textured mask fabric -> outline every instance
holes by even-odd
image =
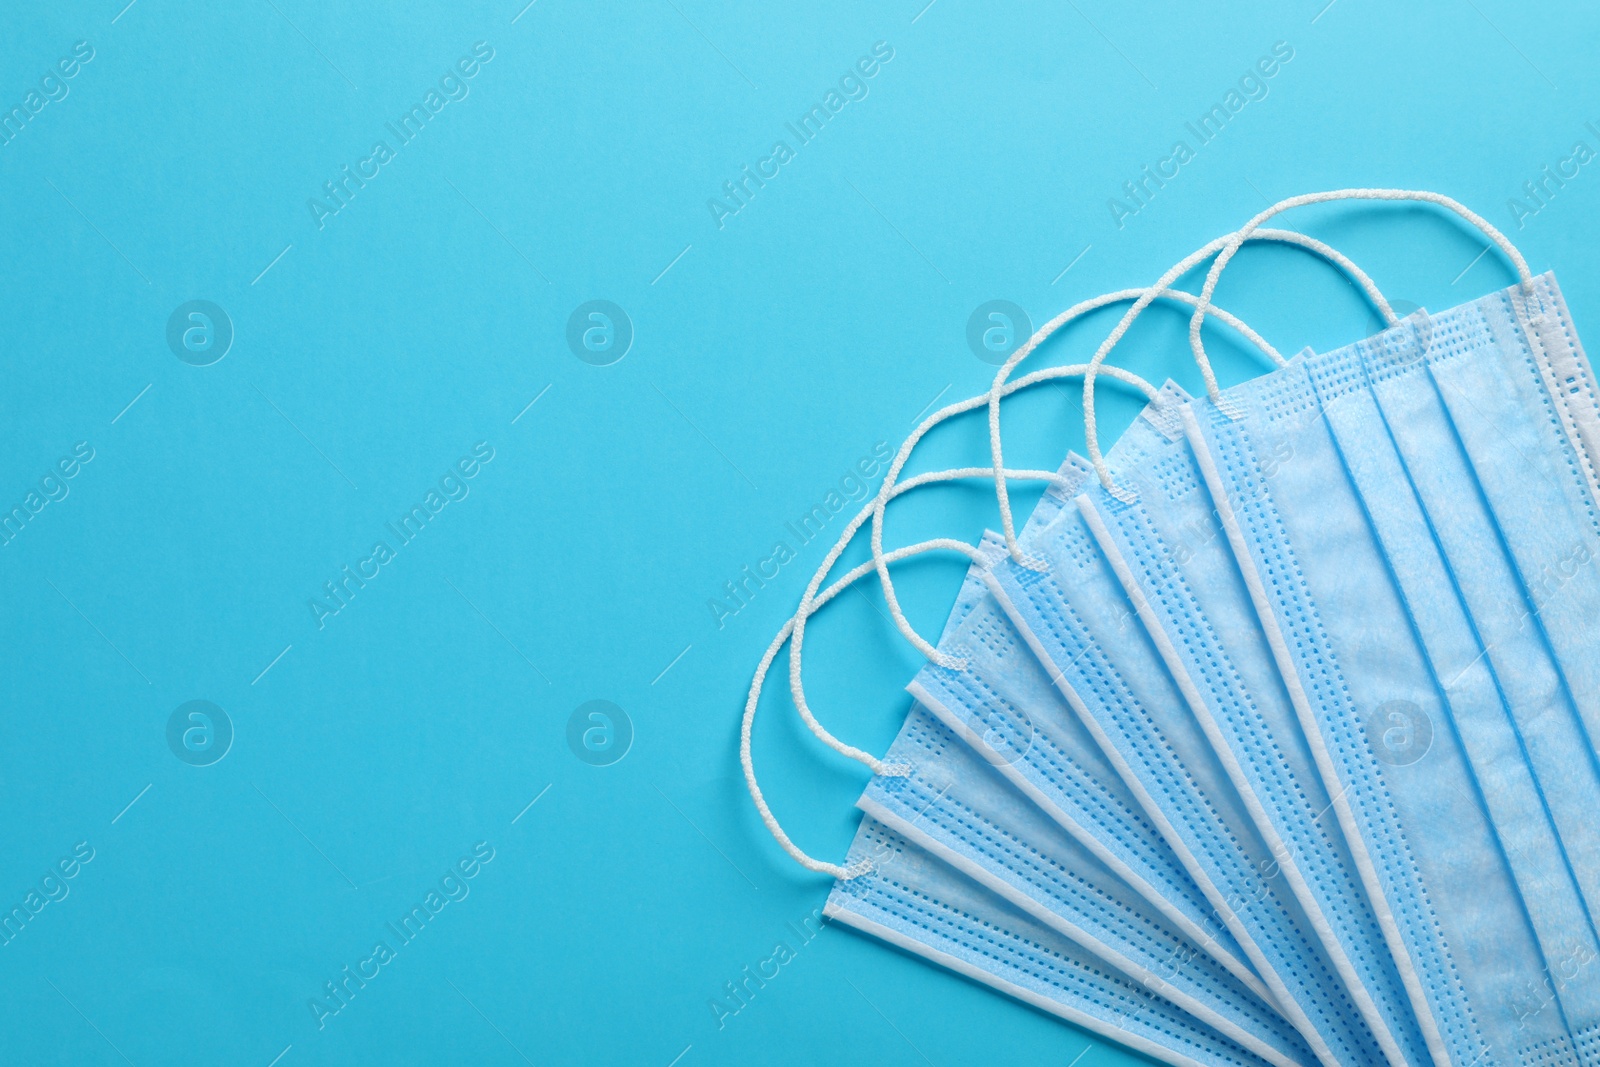
[[[1489,670],[1430,536],[1415,536],[1428,528],[1396,454],[1376,448],[1383,438],[1369,432],[1358,456],[1344,456],[1330,427],[1347,418],[1343,401],[1319,404],[1304,361],[1227,392],[1225,410],[1202,398],[1181,408],[1190,442],[1354,855],[1405,980],[1418,989],[1429,1010],[1419,1020],[1439,1062],[1483,1065],[1576,1064],[1593,1041],[1590,1008],[1560,993],[1594,958],[1594,938]]]
[[[1095,479],[1076,502],[1227,772],[1360,1010],[1391,1061],[1421,1066],[1431,1059],[1404,986],[1367,897],[1251,601],[1187,444],[1177,408],[1188,397],[1170,381],[1162,390],[1160,406],[1152,405],[1118,441],[1123,471],[1114,494]]]
[[[1593,632],[1598,591],[1592,560],[1600,549],[1588,520],[1571,505],[1589,499],[1582,485],[1557,477],[1553,465],[1564,462],[1560,425],[1543,411],[1525,411],[1516,395],[1519,376],[1529,392],[1544,392],[1541,384],[1501,357],[1488,319],[1509,297],[1500,292],[1429,319],[1419,313],[1413,329],[1385,334],[1389,341],[1356,348],[1385,430],[1399,453],[1500,689],[1592,919],[1600,903],[1600,821],[1593,817],[1600,775],[1580,707],[1596,722],[1600,691],[1584,688],[1600,649]],[[1337,381],[1318,388],[1323,394],[1336,390],[1346,376],[1342,362],[1328,361],[1328,370],[1313,379]],[[1359,451],[1366,437],[1340,435],[1345,453]],[[1503,506],[1504,522],[1491,509],[1490,486]],[[1581,672],[1578,687],[1568,685],[1568,661]],[[1541,284],[1546,300],[1558,297],[1548,276]],[[1573,501],[1563,495],[1563,482],[1577,491]],[[1542,575],[1544,591],[1524,579]]]
[[[868,816],[975,880],[1041,922],[1063,934],[1150,991],[1166,999],[1272,1064],[1288,1067],[1306,1062],[1310,1054],[1296,1033],[1268,1003],[1201,950],[993,768],[988,759],[961,741],[925,709],[914,705],[885,760],[913,766],[912,775],[875,777],[857,804]]]
[[[1267,1062],[1123,975],[1075,943],[1017,909],[951,867],[867,816],[857,831],[847,863],[870,860],[874,869],[868,874],[835,883],[825,907],[825,915],[955,971],[1095,1033],[1164,1062],[1185,1067],[1259,1067]]]
[[[1600,822],[1591,815],[1600,782],[1595,743],[1600,740],[1600,645],[1594,628],[1600,616],[1600,517],[1596,508],[1592,446],[1600,431],[1600,413],[1591,373],[1553,275],[1537,278],[1531,296],[1516,287],[1435,317],[1423,361],[1436,387],[1428,399],[1442,405],[1476,482],[1462,489],[1483,502],[1502,538],[1493,582],[1480,573],[1463,582],[1482,605],[1472,607],[1492,655],[1517,647],[1502,657],[1521,668],[1514,677],[1522,685],[1537,652],[1538,682],[1558,684],[1561,695],[1547,716],[1531,716],[1524,730],[1534,767],[1574,862],[1592,914],[1600,911]],[[1374,386],[1388,415],[1386,392],[1401,392],[1397,386]]]
[[[1141,807],[1027,648],[974,569],[963,586],[941,639],[941,649],[966,661],[962,670],[926,665],[907,687],[914,697],[1078,841],[1130,885],[1178,929],[1253,990],[1275,1002],[1236,941],[1142,811]],[[1046,498],[1036,507],[1036,515],[1057,513],[1065,498]],[[991,559],[1004,556],[1004,544],[991,537],[982,544]]]
[[[1149,638],[1135,619],[1128,625],[1131,606],[1079,514],[1075,509],[1062,511],[1047,527],[1024,530],[1023,550],[1047,565],[1043,573],[1005,559],[990,571],[998,599],[1069,702],[1247,953],[1284,1012],[1322,1063],[1353,1065],[1380,1062],[1384,1057],[1323,950],[1310,922],[1279,875],[1278,864],[1262,841],[1214,751],[1191,716]],[[1115,471],[1122,461],[1114,448],[1109,456]]]

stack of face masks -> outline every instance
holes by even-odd
[[[1154,286],[1086,301],[1047,325],[1002,369],[991,392],[933,414],[903,446],[878,497],[849,525],[759,666],[746,708],[741,754],[756,807],[781,846],[809,869],[835,876],[828,916],[1159,1060],[1173,1064],[1505,1067],[1600,1064],[1600,614],[1600,394],[1553,275],[1534,276],[1503,236],[1460,204],[1434,193],[1349,189],[1287,200],[1179,263]],[[1369,278],[1321,242],[1260,224],[1288,207],[1339,199],[1427,201],[1458,213],[1504,251],[1520,279],[1509,288],[1441,313],[1396,318]],[[881,760],[832,737],[805,703],[800,664],[807,618],[865,575],[880,577],[895,621],[929,660],[908,686],[914,702],[890,751]],[[750,754],[754,714],[767,672],[787,641],[794,702],[814,734],[875,772],[858,803],[864,818],[844,865],[812,860],[783,832],[757,786]],[[1286,359],[1210,301],[1221,273],[1244,240],[1291,241],[1348,270],[1391,325],[1345,349]],[[1000,449],[1001,400],[1042,381],[1084,375],[1089,456],[1069,455],[1057,471],[1007,470]],[[899,494],[956,477],[995,480],[1004,528],[975,545],[946,539],[885,551],[884,507]],[[1157,299],[1193,306],[1190,338],[1207,390],[1192,398],[1171,382],[1157,389],[1103,361],[1136,316]],[[890,564],[929,550],[964,552],[972,564],[938,642],[916,636],[894,598]],[[987,405],[991,463],[898,480],[916,442],[938,422]],[[1091,363],[1010,377],[1015,366],[1064,323],[1106,303],[1134,303]],[[1279,366],[1251,382],[1219,389],[1200,340],[1207,315],[1240,331]],[[1097,375],[1144,391],[1146,409],[1103,455],[1093,417]],[[1020,531],[1013,528],[1006,483],[1027,477],[1050,486]],[[874,560],[822,585],[847,545],[870,522]],[[1168,288],[1187,271],[1214,257],[1199,296]]]

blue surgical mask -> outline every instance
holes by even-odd
[[[912,769],[910,775],[876,777],[858,802],[862,809],[1233,1039],[1270,1061],[1306,1057],[1309,1050],[1270,1004],[1270,994],[1254,972],[1232,973],[1219,959],[1236,964],[1238,947],[1220,926],[1225,947],[1197,942],[1166,917],[1176,910],[1170,900],[1147,900],[1153,880],[1180,893],[1185,917],[1205,903],[1088,738],[1079,740],[1077,757],[1061,748],[1062,725],[1076,722],[977,576],[969,572],[938,648],[965,661],[963,670],[928,667],[910,687],[926,705],[914,706],[886,760]],[[1065,806],[1051,805],[1053,818],[1006,774],[1029,755],[1050,754],[1046,766]],[[981,544],[992,560],[1004,554],[1003,540],[991,534]]]
[[[1234,1043],[1137,982],[1118,973],[1080,945],[1007,903],[943,861],[868,816],[863,819],[848,856],[850,864],[872,863],[871,873],[835,883],[824,911],[827,916],[996,989],[1094,1033],[1167,1063],[1196,1067],[1264,1067],[1268,1061]]]
[[[1200,725],[1182,711],[1183,698],[1142,627],[1122,624],[1131,606],[1076,509],[1063,510],[1047,525],[1024,530],[1023,551],[1045,562],[1043,573],[1006,559],[990,571],[999,600],[1070,704],[1246,952],[1285,1014],[1322,1063],[1354,1065],[1382,1061],[1383,1051],[1362,1020],[1309,920],[1292,894]],[[1112,470],[1120,469],[1121,455],[1112,449]]]
[[[1016,632],[974,568],[964,585],[939,646],[965,662],[962,670],[927,665],[907,687],[914,697],[950,730],[988,758],[1002,776],[1170,920],[1179,931],[1208,952],[1241,981],[1271,997],[1232,934],[1216,918],[1208,902],[1144,814],[1137,801]],[[1004,557],[1003,543],[991,536],[982,545],[991,561]],[[1062,497],[1042,503],[1038,518],[1054,512],[1066,499]]]
[[[1484,604],[1472,612],[1483,628],[1494,627],[1497,637],[1488,638],[1491,656],[1515,646],[1528,652],[1504,656],[1529,674],[1529,660],[1537,656],[1538,679],[1559,688],[1557,708],[1537,722],[1549,731],[1542,754],[1530,753],[1553,808],[1560,808],[1561,833],[1574,857],[1592,912],[1600,911],[1594,865],[1600,862],[1600,827],[1592,817],[1593,799],[1600,791],[1596,746],[1600,739],[1600,656],[1596,656],[1592,630],[1600,612],[1600,513],[1596,506],[1595,442],[1600,436],[1600,405],[1566,305],[1552,275],[1535,279],[1530,292],[1518,286],[1434,318],[1424,363],[1436,389],[1427,392],[1448,414],[1449,426],[1469,464],[1487,527],[1498,532],[1495,580],[1491,592],[1474,582]]]
[[[1360,872],[1413,1001],[1427,1005],[1418,1021],[1437,1061],[1457,1064],[1578,1063],[1574,1042],[1593,1044],[1595,964],[1600,958],[1595,936],[1491,668],[1369,391],[1336,388],[1340,360],[1359,360],[1373,347],[1415,342],[1415,319],[1346,352],[1315,358],[1227,391],[1221,405],[1202,398],[1182,407],[1186,431]]]
[[[1381,418],[1365,420],[1357,433],[1339,433],[1346,454],[1364,449],[1370,430],[1393,441],[1496,681],[1579,889],[1592,915],[1600,905],[1600,823],[1592,815],[1600,791],[1600,767],[1584,722],[1600,723],[1600,700],[1590,628],[1600,606],[1600,582],[1591,563],[1600,548],[1587,517],[1572,505],[1588,503],[1587,487],[1558,470],[1573,458],[1548,404],[1532,398],[1544,390],[1522,352],[1496,343],[1498,337],[1521,329],[1508,305],[1526,298],[1519,286],[1431,317],[1419,314],[1412,329],[1354,350],[1361,362],[1340,358],[1314,380],[1335,379],[1323,391],[1355,392],[1362,372]],[[1534,299],[1555,305],[1560,296],[1548,275],[1536,284]]]
[[[1121,973],[1267,1061],[1285,1065],[1303,1063],[1311,1055],[1295,1032],[1264,998],[1265,990],[1248,987],[1181,931],[994,768],[1008,758],[1005,752],[968,745],[925,708],[914,705],[886,759],[912,767],[910,775],[875,777],[857,804],[866,814],[1075,943]]]
[[[1367,897],[1269,647],[1257,622],[1253,605],[1184,437],[1178,408],[1188,397],[1169,382],[1159,404],[1148,409],[1117,441],[1120,476],[1114,493],[1093,479],[1077,503],[1095,539],[1129,596],[1173,679],[1222,763],[1294,894],[1389,1061],[1422,1067],[1430,1058],[1404,986]]]

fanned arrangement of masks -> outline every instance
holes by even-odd
[[[990,392],[938,410],[904,443],[878,494],[847,527],[758,667],[745,710],[740,753],[752,798],[772,835],[805,868],[834,877],[828,916],[1150,1057],[1173,1064],[1486,1067],[1600,1064],[1600,632],[1600,395],[1553,274],[1535,276],[1507,238],[1454,199],[1427,192],[1361,189],[1292,197],[1178,263],[1154,285],[1087,300],[1049,322],[999,370]],[[1346,199],[1426,202],[1457,213],[1503,252],[1519,281],[1457,308],[1400,319],[1360,268],[1318,240],[1261,224],[1290,207]],[[807,619],[854,581],[879,579],[895,623],[928,660],[908,686],[915,703],[882,759],[833,737],[807,706],[800,672]],[[858,804],[864,816],[844,864],[812,859],[781,828],[756,784],[750,737],[764,679],[786,643],[794,705],[814,735],[874,772]],[[1243,242],[1291,242],[1345,270],[1389,326],[1348,348],[1286,358],[1211,300],[1219,277]],[[1005,468],[1000,441],[1005,397],[1060,378],[1083,378],[1087,449],[1052,471]],[[993,479],[1002,527],[976,545],[948,538],[885,550],[885,505],[918,486],[958,479]],[[1135,318],[1157,299],[1193,307],[1189,336],[1206,395],[1151,384],[1104,361]],[[890,569],[898,560],[934,550],[964,553],[972,564],[938,642],[917,635],[899,608]],[[987,407],[991,450],[988,464],[899,478],[918,441],[940,422]],[[1037,345],[1076,317],[1117,302],[1132,305],[1089,363],[1013,374]],[[1201,340],[1208,316],[1259,347],[1276,368],[1234,388],[1220,389]],[[1109,377],[1148,401],[1129,429],[1102,454],[1094,414],[1096,380]],[[1018,530],[1007,483],[1031,478],[1049,487]],[[828,580],[849,543],[869,525],[873,560]],[[1171,286],[1210,260],[1199,296]]]

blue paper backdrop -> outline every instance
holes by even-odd
[[[751,669],[825,550],[788,530],[878,448],[896,446],[922,410],[984,389],[992,373],[965,339],[974,308],[1004,298],[1039,322],[1088,294],[1152,281],[1166,265],[1283,195],[1355,184],[1437,188],[1476,207],[1519,242],[1536,270],[1556,268],[1581,326],[1600,322],[1597,13],[1580,3],[1144,3],[933,0],[772,7],[699,0],[436,4],[70,0],[0,13],[0,354],[0,598],[0,909],[24,908],[0,949],[0,1062],[7,1064],[610,1064],[1124,1062],[1134,1058],[1059,1022],[836,927],[800,936],[828,888],[784,858],[757,822],[737,773],[737,723]],[[1468,230],[1426,209],[1351,207],[1292,217],[1362,262],[1396,299],[1442,308],[1507,283],[1506,267]],[[810,648],[815,707],[845,738],[881,751],[899,725],[916,659],[886,624],[875,588],[819,620]],[[1294,251],[1250,250],[1220,297],[1285,351],[1348,342],[1376,322],[1337,274]],[[814,854],[843,856],[863,773],[810,742],[776,693],[764,703],[756,750],[775,807]],[[1083,440],[1075,386],[1019,401],[1008,425],[1016,462],[1050,466]],[[981,487],[935,492],[897,512],[889,539],[979,535],[993,511]],[[1118,359],[1196,386],[1175,314],[1139,327]],[[905,600],[924,631],[937,631],[961,573],[956,562],[907,566]],[[712,1004],[782,940],[796,956],[737,1013]],[[981,459],[983,430],[973,421],[936,436],[926,466]],[[797,557],[739,603],[724,590],[783,540]],[[1085,357],[1112,320],[1101,315],[1048,350],[1056,360]],[[1259,364],[1219,334],[1224,378],[1237,381]],[[1204,142],[1188,127],[1221,103],[1229,121]],[[1177,174],[1129,195],[1146,166]],[[1113,429],[1134,409],[1109,397]]]

